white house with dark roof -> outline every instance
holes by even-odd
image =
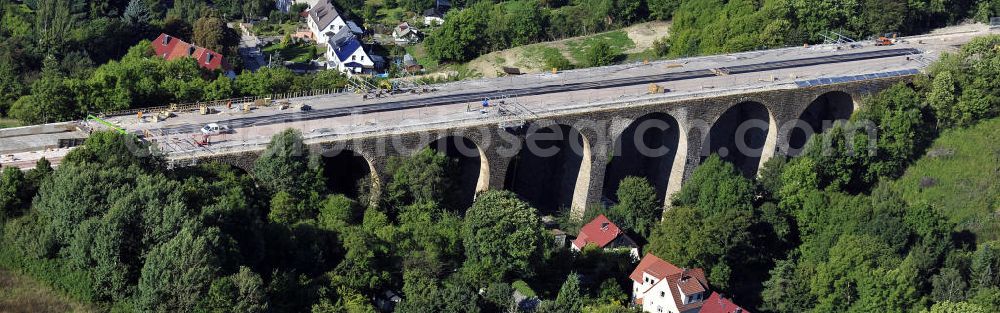
[[[345,28],[340,31],[329,38],[328,43],[329,46],[326,53],[327,65],[327,69],[335,69],[350,76],[355,74],[370,73],[374,70],[375,65],[375,61],[370,55],[365,52],[361,43],[353,32]]]
[[[310,10],[307,20],[307,24],[310,30],[314,35],[315,40],[320,44],[327,43],[332,35],[335,34],[348,27],[348,23],[339,13],[329,0],[319,0]]]

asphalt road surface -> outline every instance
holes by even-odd
[[[404,101],[397,101],[347,107],[319,109],[311,111],[275,114],[268,116],[238,118],[217,122],[232,129],[352,115],[379,112],[392,111],[423,107],[463,103],[476,102],[501,94],[514,94],[518,96],[529,96],[583,90],[609,88],[694,79],[717,75],[708,69],[703,69],[662,74],[563,84],[552,84],[529,88],[507,89],[444,95]],[[740,74],[828,64],[920,54],[920,50],[909,48],[904,49],[890,49],[817,57],[759,63],[718,68],[720,71],[732,74]],[[196,132],[204,125],[198,124],[186,124],[157,129],[163,133],[187,133]]]

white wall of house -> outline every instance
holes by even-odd
[[[327,43],[331,35],[327,35],[328,32],[335,34],[347,25],[341,16],[339,16],[331,22],[327,27],[323,29],[319,29],[319,27],[316,23],[311,17],[307,19],[307,24],[310,30],[314,34],[314,38],[318,44],[322,44]]]
[[[674,301],[668,283],[660,281],[647,273],[643,273],[643,283],[633,282],[633,295],[637,298],[642,298],[642,309],[644,312],[659,313],[679,313],[677,304]]]
[[[330,46],[327,50],[326,55],[328,61],[327,65],[328,69],[334,69],[334,68],[343,73],[352,74],[359,74],[364,69],[360,68],[350,68],[341,63],[335,51],[335,47]],[[357,48],[344,63],[355,62],[369,68],[375,66],[369,55],[365,52],[363,48]]]

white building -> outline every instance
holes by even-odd
[[[321,0],[310,9],[307,23],[310,30],[314,35],[315,40],[320,44],[324,44],[328,42],[331,36],[338,33],[343,29],[348,27],[347,23],[332,4],[329,0]]]
[[[655,256],[647,253],[630,276],[633,282],[633,299],[636,304],[641,306],[644,312],[661,313],[698,313],[703,304],[705,296],[710,291],[703,270],[699,268],[691,269],[682,269]]]
[[[350,76],[355,74],[370,73],[374,70],[375,62],[370,55],[365,52],[361,43],[350,29],[343,29],[328,40],[328,48],[326,54],[327,61],[327,69],[335,69]]]

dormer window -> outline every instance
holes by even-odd
[[[211,61],[213,57],[213,54],[208,52],[205,60],[205,64],[210,64]]]
[[[162,42],[163,45],[167,45],[169,42],[171,38],[169,35],[165,35]]]

